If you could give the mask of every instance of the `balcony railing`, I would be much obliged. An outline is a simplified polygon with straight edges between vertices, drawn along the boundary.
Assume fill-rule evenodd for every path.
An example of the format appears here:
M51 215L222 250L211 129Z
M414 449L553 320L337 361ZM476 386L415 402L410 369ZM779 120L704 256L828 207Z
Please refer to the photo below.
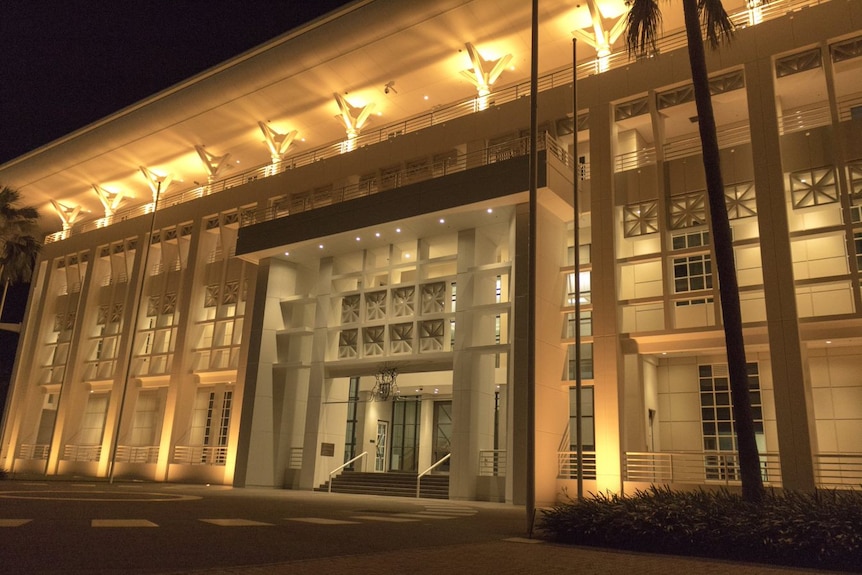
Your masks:
M785 112L779 119L779 133L782 135L811 129L831 124L831 116L829 106L826 102L798 108Z
M228 451L227 446L202 446L198 445L190 446L183 446L177 445L174 449L173 463L191 465L225 465Z
M50 444L21 444L19 447L18 458L25 460L47 460L50 449Z
M64 448L62 459L68 461L98 461L101 453L101 445L73 445L67 444Z
M136 446L120 445L117 446L115 462L122 463L155 463L158 461L159 449L159 445L149 446Z
M735 485L741 482L738 457L737 452L711 451L709 452L626 452L625 457L625 479L629 481ZM778 454L774 453L760 454L761 472L764 483L775 485L781 485L780 463Z
M642 149L624 153L616 156L614 159L614 171L618 173L628 170L635 169L641 166L648 165L656 163L656 152L654 147L648 147Z
M497 477L506 475L507 457L507 450L480 450L479 455L479 476L490 476Z
M694 155L701 153L701 142L699 134L695 134L687 137L675 139L664 144L664 157L666 161ZM750 142L750 127L748 122L740 122L720 127L717 131L719 148L723 149L734 146Z
M686 483L707 484L711 483L740 484L738 456L735 452L626 452L625 457L625 479L629 481L647 482ZM819 487L830 488L862 488L862 454L823 453L814 455L815 471L815 482ZM780 458L777 453L760 454L762 479L767 485L781 486Z
M530 95L530 81L525 81L498 90L483 98L476 97L435 108L423 113L385 126L377 130L365 132L348 145L346 140L337 141L303 153L288 157L279 162L255 167L226 178L165 195L159 202L159 210L206 196L328 158L337 156L354 149L382 142L441 123L481 111L490 106L498 106ZM826 0L777 0L757 9L756 19L753 11L745 9L730 15L737 27L746 27L758 21L766 21L783 16L787 13L830 1ZM153 204L149 203L118 212L113 215L73 226L69 229L48 235L44 243L50 243L152 212ZM602 60L584 62L576 66L577 78L583 78L630 64L630 57L624 49ZM572 67L566 67L541 76L537 85L539 93L572 83ZM672 51L686 46L685 30L680 29L664 36L656 42L656 53Z
M377 179L361 182L323 191L317 190L304 191L273 199L270 207L254 210L248 210L244 215L239 226L244 227L302 212L362 197L404 185L416 183L441 177L470 168L491 164L526 155L529 151L529 138L524 137L495 144L484 149L465 154L455 153L443 159L409 167L397 171L389 172ZM547 134L539 140L539 151L552 146L568 165L573 165L572 157Z
M558 478L563 479L576 479L578 474L577 455L577 451L563 451L558 453ZM596 455L594 451L582 451L583 478L591 480L596 478Z
M822 453L815 456L815 479L818 486L835 488L842 487L848 487L858 489L862 488L862 454L850 454Z
M838 106L839 118L842 122L857 118L862 118L862 93L857 93L852 95L844 96L838 100Z

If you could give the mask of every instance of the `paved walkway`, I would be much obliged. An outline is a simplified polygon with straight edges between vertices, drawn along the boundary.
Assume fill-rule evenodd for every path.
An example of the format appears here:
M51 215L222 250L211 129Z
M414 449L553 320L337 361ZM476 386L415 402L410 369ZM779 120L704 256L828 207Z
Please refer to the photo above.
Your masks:
M533 540L516 538L494 542L430 548L419 548L390 552L296 561L270 565L226 568L186 572L210 575L261 575L265 574L314 575L346 574L355 575L468 575L572 575L756 575L825 573L818 571L694 558L623 552L557 545Z

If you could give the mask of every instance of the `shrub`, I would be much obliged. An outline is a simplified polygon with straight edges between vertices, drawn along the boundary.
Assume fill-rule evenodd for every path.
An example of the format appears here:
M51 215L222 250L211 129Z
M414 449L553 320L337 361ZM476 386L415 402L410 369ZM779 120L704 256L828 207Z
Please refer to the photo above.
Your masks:
M830 490L807 493L769 491L761 503L747 503L740 496L724 490L712 491L675 492L667 488L653 487L627 497L610 494L594 494L580 502L570 500L543 512L539 526L552 540L572 544L609 547L640 551L704 556L829 569L858 570L862 559L862 492Z

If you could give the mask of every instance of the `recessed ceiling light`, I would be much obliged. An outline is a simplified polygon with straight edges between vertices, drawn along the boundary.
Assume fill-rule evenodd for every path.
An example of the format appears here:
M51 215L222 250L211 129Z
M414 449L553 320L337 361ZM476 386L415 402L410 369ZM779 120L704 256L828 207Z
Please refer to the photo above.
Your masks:
M830 344L833 342L830 340L826 340L825 344L826 342L826 344Z
M410 259L410 257L411 257L409 253L405 253L405 259Z
M319 247L321 249L325 248L324 247L324 245L323 244L319 244L318 248Z
M441 218L439 219L439 223L443 224L444 222L445 224L445 219Z
M401 233L401 228L396 228L396 233Z
M488 214L493 213L493 209L491 207L486 210Z
M289 256L290 254L290 252L284 252L285 257L286 256Z
M361 241L361 239L358 235L355 239L357 240L355 241Z
M427 101L429 98L429 96L425 95L424 97L425 98L423 99Z
M376 232L375 234L376 235L374 236L379 238L381 236L380 232Z

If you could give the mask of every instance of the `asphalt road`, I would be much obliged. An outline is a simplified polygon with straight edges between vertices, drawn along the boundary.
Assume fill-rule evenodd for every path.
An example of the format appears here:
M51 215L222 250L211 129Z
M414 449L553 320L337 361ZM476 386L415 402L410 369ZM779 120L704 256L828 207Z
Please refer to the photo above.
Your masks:
M526 538L525 508L500 504L344 495L299 491L154 484L16 480L0 482L0 565L5 572L17 574L96 574L305 575L349 574L354 575L571 575L665 575L669 573L707 575L768 575L811 573L815 571L688 557L678 557L556 545Z
M260 565L315 558L378 553L410 548L497 541L507 537L524 535L526 522L523 509L497 504L357 496L278 490L130 483L0 481L0 565L14 573L154 573L244 565Z

